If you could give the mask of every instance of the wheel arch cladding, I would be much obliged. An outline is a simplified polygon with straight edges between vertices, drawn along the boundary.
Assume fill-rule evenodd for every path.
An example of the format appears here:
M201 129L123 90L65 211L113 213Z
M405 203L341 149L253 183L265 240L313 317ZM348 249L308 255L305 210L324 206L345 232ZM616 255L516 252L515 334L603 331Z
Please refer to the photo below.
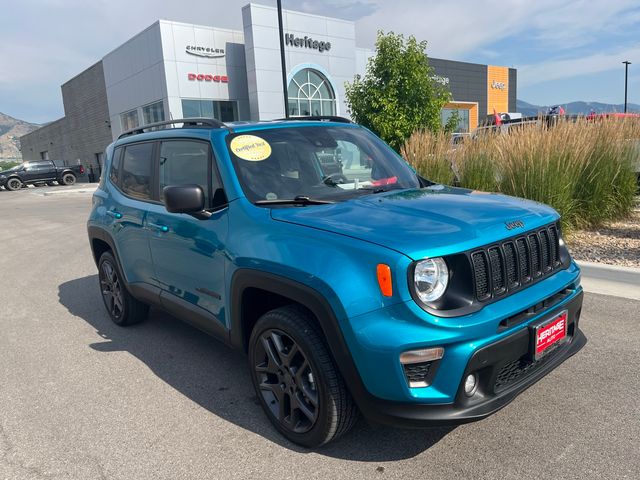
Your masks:
M308 286L288 278L262 271L242 268L235 271L231 280L231 290L230 303L231 311L230 326L231 344L246 351L252 327L260 316L270 310L289 304L298 304L306 308L315 318L327 338L337 332L341 334L337 317L345 318L346 314L340 305L332 306L320 292Z

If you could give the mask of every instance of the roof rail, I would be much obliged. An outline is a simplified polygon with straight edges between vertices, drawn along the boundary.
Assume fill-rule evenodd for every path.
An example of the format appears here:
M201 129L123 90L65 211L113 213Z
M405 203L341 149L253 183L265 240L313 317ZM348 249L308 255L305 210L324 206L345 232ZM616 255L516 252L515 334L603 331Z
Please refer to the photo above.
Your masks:
M328 116L292 116L294 117L275 119L278 121L329 121L343 123L352 123L351 120L344 117L336 116L332 116L326 115Z
M129 136L143 133L147 130L169 125L182 123L184 125L180 128L190 128L194 127L199 128L226 128L227 126L221 121L211 118L188 118L186 119L178 119L153 123L137 127L124 132L117 137L120 139Z

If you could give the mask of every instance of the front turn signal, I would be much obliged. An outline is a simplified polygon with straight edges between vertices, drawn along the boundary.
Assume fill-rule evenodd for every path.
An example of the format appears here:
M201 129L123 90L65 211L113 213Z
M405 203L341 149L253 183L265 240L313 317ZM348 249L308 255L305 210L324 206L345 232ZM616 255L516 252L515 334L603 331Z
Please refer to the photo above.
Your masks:
M385 264L377 264L377 277L380 289L383 296L388 297L392 297L392 281L391 270L389 266Z

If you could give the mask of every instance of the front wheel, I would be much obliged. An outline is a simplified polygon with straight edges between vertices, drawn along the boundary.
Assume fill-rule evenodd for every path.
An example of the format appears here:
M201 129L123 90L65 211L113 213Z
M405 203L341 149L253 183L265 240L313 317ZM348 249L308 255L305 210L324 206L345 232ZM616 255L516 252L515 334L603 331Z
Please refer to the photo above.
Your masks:
M249 358L252 381L258 398L271 422L283 435L293 442L308 447L320 446L346 433L355 424L359 412L324 342L322 333L315 320L307 310L299 306L292 305L270 311L260 318L253 329L249 344Z
M11 178L6 182L5 187L6 189L12 191L19 190L23 185L21 180L17 178Z
M103 301L112 321L118 325L123 326L131 325L140 322L145 319L148 313L149 306L134 298L128 291L125 285L117 263L113 255L107 251L101 255L98 266L99 272L99 283Z
M75 184L76 180L76 176L71 173L67 173L62 176L62 184L65 185L71 185Z

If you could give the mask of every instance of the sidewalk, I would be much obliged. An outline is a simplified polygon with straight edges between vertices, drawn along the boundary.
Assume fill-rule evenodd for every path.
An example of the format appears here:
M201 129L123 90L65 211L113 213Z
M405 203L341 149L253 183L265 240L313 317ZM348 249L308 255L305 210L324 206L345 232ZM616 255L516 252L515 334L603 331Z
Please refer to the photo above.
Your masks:
M640 269L638 268L616 266L590 262L580 261L576 261L582 270L582 277L581 282L584 289L587 292L602 294L637 300L640 300Z

